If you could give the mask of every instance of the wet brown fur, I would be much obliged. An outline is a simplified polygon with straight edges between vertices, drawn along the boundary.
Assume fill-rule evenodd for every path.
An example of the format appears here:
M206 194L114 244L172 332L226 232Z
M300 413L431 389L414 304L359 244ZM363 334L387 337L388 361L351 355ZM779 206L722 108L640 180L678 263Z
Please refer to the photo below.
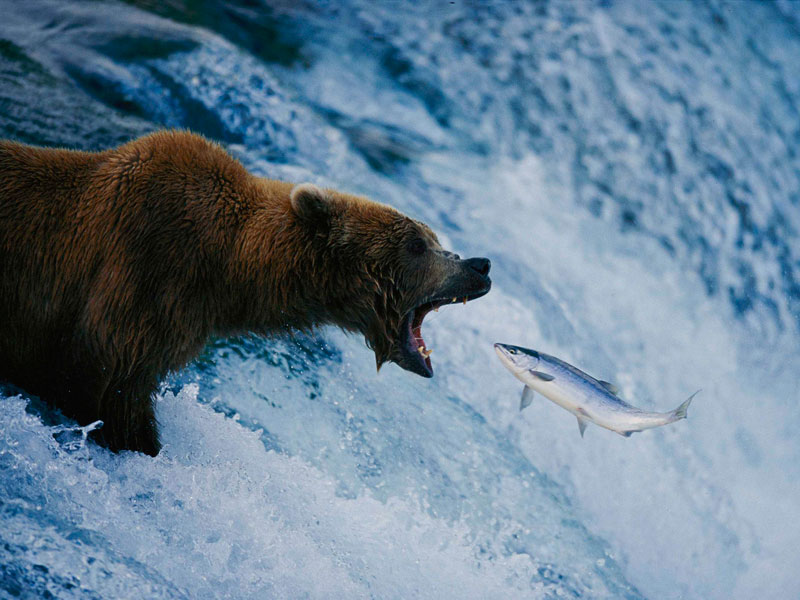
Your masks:
M93 153L27 146L7 141L0 142L0 377L37 394L83 424L102 418L100 441L113 449L135 449L153 455L160 449L151 396L162 378L196 356L209 337L308 328L329 323L364 334L379 364L397 358L397 340L402 318L452 275L436 257L441 249L432 230L389 207L361 198L308 186L293 189L293 184L254 177L217 145L187 132L168 131L152 134L111 150ZM406 250L416 237L436 252L417 257Z

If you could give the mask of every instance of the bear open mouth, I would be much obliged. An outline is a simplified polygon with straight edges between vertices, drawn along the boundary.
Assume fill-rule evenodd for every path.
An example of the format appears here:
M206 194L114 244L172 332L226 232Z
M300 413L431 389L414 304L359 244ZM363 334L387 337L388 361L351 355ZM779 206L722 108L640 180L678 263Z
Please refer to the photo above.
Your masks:
M421 328L425 316L431 311L437 311L441 306L460 302L465 304L488 293L488 289L477 293L447 298L440 298L424 303L410 311L404 320L404 325L401 330L401 351L412 370L425 377L433 377L433 369L430 356L434 349L428 348L422 336Z

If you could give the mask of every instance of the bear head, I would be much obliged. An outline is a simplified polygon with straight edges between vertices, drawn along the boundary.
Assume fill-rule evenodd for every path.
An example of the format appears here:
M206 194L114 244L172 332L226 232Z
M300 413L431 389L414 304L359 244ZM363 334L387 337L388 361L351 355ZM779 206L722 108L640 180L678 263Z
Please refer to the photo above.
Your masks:
M314 248L314 258L322 267L314 271L316 280L321 269L326 274L322 292L327 320L348 330L362 333L375 354L378 369L387 361L395 362L404 369L426 377L432 377L431 350L427 349L421 333L422 322L428 312L446 304L469 301L484 295L491 289L490 262L487 258L463 258L442 248L435 233L426 225L402 214L391 207L362 198L323 189L310 184L301 184L294 187L290 196L292 210Z

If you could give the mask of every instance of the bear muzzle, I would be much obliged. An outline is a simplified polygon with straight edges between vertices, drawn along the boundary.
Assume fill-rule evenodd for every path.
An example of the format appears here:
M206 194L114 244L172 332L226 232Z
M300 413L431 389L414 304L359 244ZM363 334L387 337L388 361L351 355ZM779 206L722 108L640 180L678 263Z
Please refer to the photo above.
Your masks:
M488 258L478 257L463 260L452 254L447 259L453 263L449 275L426 300L407 313L401 326L399 344L399 355L393 360L404 369L430 379L434 375L430 356L433 350L427 347L422 336L421 327L425 316L432 310L437 311L441 306L456 303L466 303L487 294L491 288L491 280L488 275L492 264Z

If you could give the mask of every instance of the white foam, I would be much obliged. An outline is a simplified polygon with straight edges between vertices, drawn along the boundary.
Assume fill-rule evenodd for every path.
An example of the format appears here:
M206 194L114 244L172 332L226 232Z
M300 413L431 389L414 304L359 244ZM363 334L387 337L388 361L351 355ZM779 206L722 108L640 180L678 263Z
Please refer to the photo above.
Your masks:
M445 308L425 321L438 377L426 382L389 365L376 376L373 357L358 337L323 331L321 348L272 341L219 347L174 380L200 384L158 397L164 452L154 459L127 453L115 456L26 414L22 398L0 398L0 553L4 584L68 598L95 593L104 597L468 597L551 596L694 598L798 597L800 590L795 557L800 541L800 472L797 301L788 287L796 259L796 223L797 37L793 21L775 20L771 5L728 6L715 20L705 9L665 2L643 12L633 4L551 4L541 17L538 4L488 4L479 19L451 5L397 7L354 0L348 9L301 6L294 18L326 34L308 38L311 67L287 69L266 65L216 34L193 27L188 51L107 68L107 57L75 50L92 26L53 38L36 51L84 59L84 70L112 78L158 122L181 122L171 97L215 114L226 131L244 140L235 150L247 164L268 175L362 191L432 223L453 250L488 254L493 260L493 293L466 307ZM644 408L669 410L701 386L686 421L625 439L592 427L581 440L573 417L541 399L519 415L519 384L495 361L492 341L519 343L552 353L620 386L627 399ZM183 40L187 29L152 17L126 30L133 9L114 5L103 14L100 39L139 38L156 20L166 36ZM353 145L370 143L407 154L391 178L372 170ZM635 228L621 234L619 218L625 203L641 207ZM327 120L326 110L361 129L361 138ZM738 293L755 305L739 317L729 301ZM18 31L47 31L20 10ZM71 13L78 24L96 11L79 4ZM409 72L388 74L387 57Z
M415 501L393 498L381 503L366 492L347 499L336 494L336 482L303 460L265 450L259 435L196 402L197 388L189 385L176 396L168 393L158 401L158 415L166 444L156 459L132 453L113 455L98 447L80 444L67 451L52 436L54 430L25 412L26 401L18 397L2 398L0 456L5 486L1 497L7 516L15 506L24 508L13 518L4 519L4 540L25 546L38 545L31 559L47 563L50 577L89 575L85 560L99 555L109 576L79 583L106 597L139 597L148 589L148 597L327 598L333 597L436 598L452 595L463 598L503 598L527 586L533 570L526 556L480 559L465 526L431 518ZM58 551L47 552L48 543Z

